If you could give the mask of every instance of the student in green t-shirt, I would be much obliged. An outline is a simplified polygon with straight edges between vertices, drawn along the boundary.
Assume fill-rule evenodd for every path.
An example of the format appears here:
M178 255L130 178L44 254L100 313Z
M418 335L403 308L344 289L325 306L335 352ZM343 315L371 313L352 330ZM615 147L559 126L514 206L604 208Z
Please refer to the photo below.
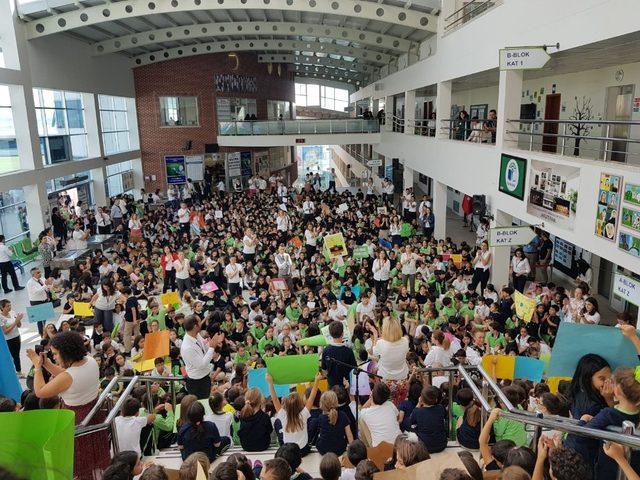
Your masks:
M506 341L503 334L499 332L500 325L496 322L492 322L489 326L489 331L485 335L485 343L487 343L490 349L491 353L495 353L499 350L503 350L506 346Z
M250 327L249 331L257 341L261 340L264 336L267 328L264 324L262 315L257 315L254 320L254 324Z
M234 356L233 360L234 364L240 364L238 363L248 364L249 359L250 355L248 350L247 350L245 345L241 343L240 343L238 344L237 345L237 351Z
M285 317L296 324L298 320L302 313L302 311L299 306L297 298L293 297L288 305L285 310Z
M274 330L271 326L267 328L264 337L259 340L258 345L258 350L261 355L264 355L265 351L265 346L270 345L277 349L279 345L277 338L274 335Z
M441 316L445 316L448 318L453 318L457 315L457 311L455 307L451 298L446 296L442 299L441 306L439 312Z
M475 314L475 304L474 300L469 298L466 303L461 306L459 310L459 314L465 319L465 321L469 320L470 321L474 320Z
M147 316L146 320L148 325L151 325L155 321L157 321L159 330L166 330L166 310L155 298L148 303L147 310Z

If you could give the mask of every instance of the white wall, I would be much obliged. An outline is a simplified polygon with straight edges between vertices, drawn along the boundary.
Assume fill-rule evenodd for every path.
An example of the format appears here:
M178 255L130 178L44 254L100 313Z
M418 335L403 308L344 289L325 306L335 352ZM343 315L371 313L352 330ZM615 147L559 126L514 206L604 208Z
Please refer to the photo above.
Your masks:
M500 210L531 224L540 224L542 220L526 212L526 195L525 202L498 192L499 160L500 152L495 146L409 135L382 131L382 142L373 148L382 155L401 158L405 165L460 191L470 194L485 194L493 212ZM594 236L599 180L601 173L622 175L625 182L640 183L640 168L622 164L608 163L562 157L562 164L581 168L580 185L575 223L571 231L546 222L544 228L549 232L628 269L640 274L640 259L630 255L619 249L616 243ZM505 153L537 160L558 162L558 156L542 153L506 149ZM530 179L527 174L527 193Z

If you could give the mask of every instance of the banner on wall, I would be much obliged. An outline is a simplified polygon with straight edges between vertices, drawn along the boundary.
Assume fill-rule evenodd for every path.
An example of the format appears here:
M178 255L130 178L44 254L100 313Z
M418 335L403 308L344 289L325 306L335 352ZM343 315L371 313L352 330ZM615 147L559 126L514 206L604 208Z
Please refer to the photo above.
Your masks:
M502 154L501 157L499 181L499 191L516 198L520 200L524 199L527 164L527 160L523 158L513 156L506 154Z
M608 240L615 241L615 237L617 228L617 220L619 212L621 187L622 177L620 176L601 173L600 180L595 230L595 234Z
M240 152L232 152L227 154L227 173L228 177L236 177L241 175L241 161Z
M204 180L204 155L191 155L189 156L185 156L186 172L188 178L195 182L199 182Z
M302 152L302 158L303 162L308 163L316 163L324 158L323 155L323 146L306 146L301 148Z
M252 170L252 151L247 151L245 152L240 152L241 166L241 175L244 177L250 177L253 175Z
M613 293L624 300L640 307L640 280L615 272L614 276Z
M392 164L390 165L385 166L384 173L384 178L386 178L392 182L393 182L393 166Z
M578 192L580 185L580 169L572 166L553 164L532 159L530 170L530 184L527 208L528 213L565 229L572 230L575 222Z
M177 156L165 156L165 161L167 181L168 184L181 184L186 182L186 175L185 158L182 154Z
M266 151L254 152L254 168L255 172L259 175L268 176L270 172L270 165L269 150L264 150Z

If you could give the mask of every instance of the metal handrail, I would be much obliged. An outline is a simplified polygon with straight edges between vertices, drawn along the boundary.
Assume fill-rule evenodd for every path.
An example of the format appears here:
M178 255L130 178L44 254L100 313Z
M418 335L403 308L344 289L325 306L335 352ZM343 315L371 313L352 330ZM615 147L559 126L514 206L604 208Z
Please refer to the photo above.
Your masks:
M111 391L115 385L119 381L118 377L114 377L109 383L103 390L98 399L96 403L89 413L78 426L86 426L91 420L95 415L101 407L104 402L109 396Z
M379 133L380 127L378 119L349 118L340 118L336 119L306 119L296 120L240 121L218 122L218 136L267 135L289 135L322 134L369 133Z
M640 121L609 120L580 120L558 119L509 119L505 122L512 123L555 123L564 124L562 123L571 124L594 124L598 125L617 124L633 126L640 126Z
M461 21L468 18L472 16L473 13L477 11L491 3L495 3L495 0L485 0L484 2L479 4L474 8L447 25L445 28L448 29L452 27ZM472 0L445 19L445 23L453 16L471 5L478 2L476 0Z

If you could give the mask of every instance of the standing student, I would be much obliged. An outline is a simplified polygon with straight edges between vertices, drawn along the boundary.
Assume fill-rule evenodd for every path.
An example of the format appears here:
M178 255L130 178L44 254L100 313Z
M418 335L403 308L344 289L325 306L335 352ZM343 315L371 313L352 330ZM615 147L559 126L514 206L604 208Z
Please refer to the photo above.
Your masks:
M480 284L482 293L484 291L488 283L490 276L490 272L492 257L487 241L483 240L480 245L480 247L477 251L473 261L474 272L471 283L468 290L471 294L476 291L478 284Z
M271 420L268 415L263 409L264 397L258 388L250 388L245 395L245 405L242 409L239 416L240 424L238 434L242 448L247 451L252 452L263 451L268 449L270 445L271 433L273 430Z
M357 366L355 356L352 349L347 346L343 343L343 339L344 327L342 322L334 321L329 324L329 333L332 338L332 343L323 350L321 363L322 367L327 373L327 377L330 388L336 385L342 385L345 379L348 381L351 370ZM338 361L350 366L346 366L336 362Z
M515 251L510 264L510 272L512 279L514 289L521 293L524 293L524 289L531 270L529 263L522 248L517 248Z
M160 259L160 261L163 273L163 294L168 290L172 291L176 291L176 273L175 264L178 260L178 255L172 252L170 246L165 246L163 254Z
M387 295L387 289L390 273L390 262L384 250L380 250L377 257L373 262L372 266L376 297L379 299L385 300Z
M140 334L140 315L138 301L136 297L132 295L132 291L130 287L124 287L121 291L121 295L124 299L124 319L123 338L125 353L130 354L133 343L133 339Z
M297 392L292 393L283 399L281 403L276 393L272 378L267 373L267 379L271 396L276 412L275 419L280 420L282 427L282 444L289 443L295 443L300 447L301 455L304 456L310 452L310 447L308 435L307 422L310 417L310 411L313 406L318 389L318 385L322 375L317 372L311 392L305 403Z
M184 320L183 327L186 331L180 351L185 364L186 375L185 384L187 392L194 395L199 399L204 399L209 398L211 391L211 362L216 348L221 346L224 338L224 334L219 332L211 332L211 336L207 343L199 334L201 329L200 324L196 316L190 315Z
M11 257L14 253L12 247L5 245L5 235L0 235L0 271L3 290L5 294L10 293L12 290L8 288L7 280L7 276L10 276L12 281L13 286L16 291L24 289L19 283L14 267L11 261Z

